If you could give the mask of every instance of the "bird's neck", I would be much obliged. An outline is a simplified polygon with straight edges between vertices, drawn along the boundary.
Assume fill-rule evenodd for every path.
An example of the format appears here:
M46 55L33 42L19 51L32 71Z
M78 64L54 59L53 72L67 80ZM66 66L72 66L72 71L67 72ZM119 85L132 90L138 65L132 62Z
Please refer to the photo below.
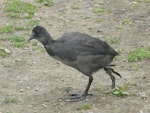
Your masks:
M48 39L49 40L45 41L44 45L43 43L44 47L50 56L53 56L54 53L53 48L54 40L52 38L48 38Z
M45 46L50 45L51 45L55 42L54 41L50 35L49 34L45 37L47 38L44 38L44 40L40 42Z

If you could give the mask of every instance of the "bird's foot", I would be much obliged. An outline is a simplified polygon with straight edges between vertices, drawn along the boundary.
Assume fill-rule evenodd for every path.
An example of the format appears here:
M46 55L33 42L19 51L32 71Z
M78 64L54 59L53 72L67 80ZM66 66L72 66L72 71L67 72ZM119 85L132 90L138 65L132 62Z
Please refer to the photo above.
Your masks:
M65 98L60 98L59 101L73 102L80 101L84 99L85 99L86 96L81 94L70 94L69 97Z
M85 94L81 94L73 93L69 93L69 96L74 97L78 96L85 95ZM93 94L86 94L87 97L87 95L93 96L91 95Z
M93 95L91 94L84 95L86 94L76 94L72 93L68 95L70 96L67 98L60 98L59 101L63 101L72 102L80 101L86 98L87 95L89 95Z

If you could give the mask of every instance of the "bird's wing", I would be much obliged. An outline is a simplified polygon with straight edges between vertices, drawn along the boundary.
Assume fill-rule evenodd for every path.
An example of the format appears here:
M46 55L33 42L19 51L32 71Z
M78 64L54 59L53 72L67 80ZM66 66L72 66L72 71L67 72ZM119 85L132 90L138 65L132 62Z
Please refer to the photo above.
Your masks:
M56 55L60 57L61 59L70 61L74 61L76 60L78 56L97 55L103 56L108 55L112 53L116 53L115 52L107 43L102 41L98 39L85 34L80 33L76 32L74 32L66 34L59 39L57 41L58 44L55 45L58 47L54 47L55 51L54 49L55 55ZM62 44L59 44L60 43Z
M94 38L89 38L86 40L81 41L80 44L76 44L78 45L76 48L76 50L78 54L87 55L105 55L112 54L110 53L115 50L110 50L112 49L107 43L102 41L98 39L93 37Z
M62 59L66 59L72 61L77 60L75 59L79 56L94 55L104 55L108 54L108 49L107 44L104 43L97 39L97 40L92 39L88 40L90 39L84 40L79 40L75 39L73 40L67 41L60 46L55 47L55 54L56 54Z

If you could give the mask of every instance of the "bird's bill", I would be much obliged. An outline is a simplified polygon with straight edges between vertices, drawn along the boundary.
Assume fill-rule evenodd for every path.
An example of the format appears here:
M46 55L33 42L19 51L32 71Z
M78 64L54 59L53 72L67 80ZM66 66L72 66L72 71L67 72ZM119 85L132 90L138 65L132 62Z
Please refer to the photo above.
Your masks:
M33 37L35 36L31 35L28 40L28 42L33 39L35 38Z

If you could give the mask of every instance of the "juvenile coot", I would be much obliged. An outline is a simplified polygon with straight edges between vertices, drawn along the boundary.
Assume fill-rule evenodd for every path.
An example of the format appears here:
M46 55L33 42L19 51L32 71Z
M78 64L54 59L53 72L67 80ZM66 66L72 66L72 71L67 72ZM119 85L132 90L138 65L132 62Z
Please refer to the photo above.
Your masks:
M92 74L102 68L107 72L110 77L112 81L112 88L116 87L115 86L115 78L113 74L111 73L113 73L121 77L121 75L113 69L112 69L110 64L113 60L114 57L118 55L118 53L107 44L107 43L83 33L75 32L65 33L67 34L62 35L59 39L55 40L52 39L50 35L44 27L40 26L37 26L33 28L31 37L30 37L29 41L33 39L36 39L41 42L49 55L54 58L61 61L63 63L76 69L85 75L89 77L89 81L87 86L85 90L82 95L76 94L72 94L70 98L69 99L74 101L75 100L79 100L83 99L88 95L88 91L93 80L93 78Z

